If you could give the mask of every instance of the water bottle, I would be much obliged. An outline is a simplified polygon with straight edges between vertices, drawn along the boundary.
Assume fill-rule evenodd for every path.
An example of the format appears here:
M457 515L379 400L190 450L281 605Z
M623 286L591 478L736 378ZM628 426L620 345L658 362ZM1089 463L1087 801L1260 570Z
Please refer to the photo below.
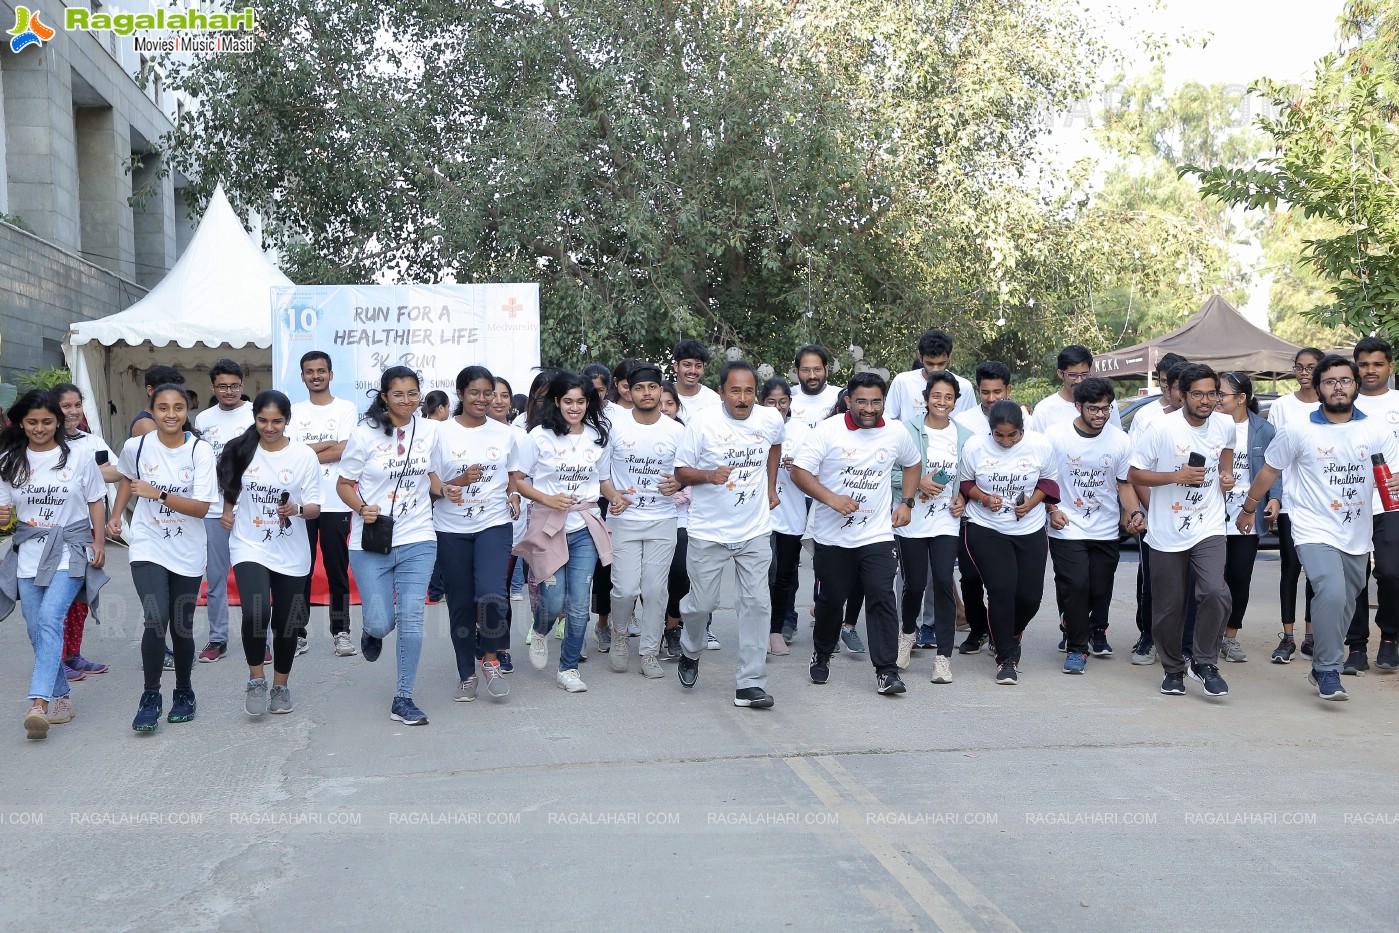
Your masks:
M1382 453L1371 454L1372 467L1376 485L1385 512L1399 510L1399 501L1391 493L1388 485L1392 475Z

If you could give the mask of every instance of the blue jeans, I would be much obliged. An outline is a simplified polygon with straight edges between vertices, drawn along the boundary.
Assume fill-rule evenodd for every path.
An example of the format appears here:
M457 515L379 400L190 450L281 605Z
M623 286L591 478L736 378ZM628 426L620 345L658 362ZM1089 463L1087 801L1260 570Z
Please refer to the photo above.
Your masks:
M411 698L422 648L424 607L427 586L436 560L436 540L394 546L388 555L356 550L350 550L350 562L361 599L364 631L373 637L383 638L397 628L397 684L395 696Z
M63 672L62 657L65 615L83 584L83 579L69 577L66 571L57 571L47 587L36 586L35 578L18 578L18 590L29 637L36 653L28 698L47 700L70 695L70 688Z
M539 583L539 600L534 622L536 637L548 634L561 610L566 612L566 627L558 670L577 670L588 624L592 577L597 560L597 551L590 532L585 528L567 534L569 561L549 578Z
M525 586L525 561L522 559L516 559L514 566L514 570L510 582L510 590L511 594L523 593Z
M451 638L456 656L459 678L464 681L475 674L479 638L480 649L486 653L509 649L509 630L506 618L506 571L511 547L512 525L504 523L474 533L438 532L438 562L444 576L454 581L447 595Z

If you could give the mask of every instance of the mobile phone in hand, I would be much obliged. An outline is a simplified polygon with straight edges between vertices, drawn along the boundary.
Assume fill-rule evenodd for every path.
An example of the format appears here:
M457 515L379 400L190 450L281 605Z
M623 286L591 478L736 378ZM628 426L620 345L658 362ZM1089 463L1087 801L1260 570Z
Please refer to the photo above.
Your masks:
M936 473L931 476L932 481L941 485L945 485L950 481L951 477L945 470L939 469Z

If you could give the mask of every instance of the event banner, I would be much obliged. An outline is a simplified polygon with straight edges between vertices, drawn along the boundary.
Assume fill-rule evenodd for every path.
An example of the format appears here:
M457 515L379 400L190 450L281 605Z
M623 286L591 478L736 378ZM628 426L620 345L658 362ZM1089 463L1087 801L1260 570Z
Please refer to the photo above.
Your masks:
M463 285L281 286L272 288L273 383L295 402L307 397L300 379L299 360L306 351L323 350L331 357L333 370L332 395L353 401L360 411L367 407L369 390L377 390L381 372L390 366L405 365L419 373L423 393L442 388L455 405L455 378L460 369L476 363L509 380L516 393L526 392L540 358L539 284L535 283Z

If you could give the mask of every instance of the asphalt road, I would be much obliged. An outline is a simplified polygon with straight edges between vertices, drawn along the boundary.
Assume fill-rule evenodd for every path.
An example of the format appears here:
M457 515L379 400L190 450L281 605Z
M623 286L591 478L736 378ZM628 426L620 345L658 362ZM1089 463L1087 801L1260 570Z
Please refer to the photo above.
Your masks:
M569 696L528 666L518 623L511 696L458 704L444 607L432 607L416 696L432 723L410 729L387 718L393 682L392 639L379 663L332 656L323 607L314 614L313 648L292 671L294 714L253 720L244 714L238 643L220 663L196 665L197 720L141 737L128 728L141 686L134 597L123 551L114 548L106 623L90 627L84 652L113 670L74 686L77 720L29 743L21 727L32 654L19 613L0 626L0 680L12 692L10 727L0 729L0 929L414 929L449 923L469 929L1000 930L1394 930L1399 830L1398 675L1346 678L1352 701L1326 704L1305 684L1306 663L1267 664L1277 631L1275 555L1261 558L1242 640L1251 661L1224 669L1232 694L1224 700L1159 695L1160 667L1131 667L1133 562L1119 569L1110 660L1091 660L1085 677L1062 676L1051 596L1027 634L1020 686L996 686L989 656L953 657L954 684L930 685L928 652L916 656L906 696L879 698L866 656L837 655L826 687L807 682L810 631L804 624L791 656L770 660L771 711L733 708L734 616L721 610L713 625L725 648L705 653L694 691L665 680L612 673L595 649L582 671L590 692Z

